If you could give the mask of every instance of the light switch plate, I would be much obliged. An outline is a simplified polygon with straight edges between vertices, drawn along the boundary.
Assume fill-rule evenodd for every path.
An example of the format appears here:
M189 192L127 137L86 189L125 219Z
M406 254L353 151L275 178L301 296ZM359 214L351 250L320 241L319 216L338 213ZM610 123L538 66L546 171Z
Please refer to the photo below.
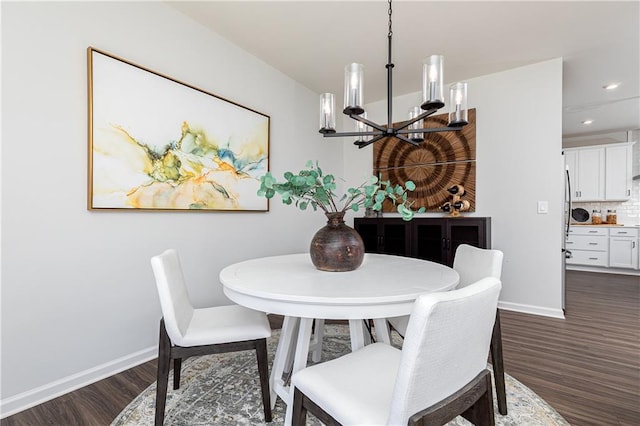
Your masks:
M538 201L537 213L540 214L547 214L548 212L548 201Z

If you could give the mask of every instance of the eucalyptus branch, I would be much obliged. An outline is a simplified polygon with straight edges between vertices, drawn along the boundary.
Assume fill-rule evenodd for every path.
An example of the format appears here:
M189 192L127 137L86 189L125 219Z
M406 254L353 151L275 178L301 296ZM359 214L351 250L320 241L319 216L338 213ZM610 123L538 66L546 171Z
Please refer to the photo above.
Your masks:
M326 213L352 211L357 212L362 207L370 208L376 211L382 210L384 201L389 200L394 204L404 220L411 220L416 212L410 207L416 202L407 200L407 192L415 190L415 184L411 181L404 182L404 186L398 184L393 185L388 181L382 181L379 177L373 176L355 188L348 188L346 194L340 198L341 208L336 200L337 196L334 192L336 185L334 176L330 174L324 175L318 164L308 161L305 168L296 174L289 172L284 173L284 182L278 182L269 171L261 179L261 186L256 194L270 199L279 194L284 204L295 204L300 210L306 210L310 204L315 211L318 207ZM416 211L421 214L426 209L422 207Z

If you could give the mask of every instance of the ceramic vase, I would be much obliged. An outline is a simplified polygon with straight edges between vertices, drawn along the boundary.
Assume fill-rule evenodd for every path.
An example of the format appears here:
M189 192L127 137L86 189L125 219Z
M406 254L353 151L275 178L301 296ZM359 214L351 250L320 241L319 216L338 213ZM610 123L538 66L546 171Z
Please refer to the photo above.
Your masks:
M344 212L337 212L333 213L325 213L328 219L327 224L316 233L313 238L310 245L310 254L312 262L316 268L323 271L336 272L342 272L355 270L361 265L364 257L364 243L358 232L344 223Z

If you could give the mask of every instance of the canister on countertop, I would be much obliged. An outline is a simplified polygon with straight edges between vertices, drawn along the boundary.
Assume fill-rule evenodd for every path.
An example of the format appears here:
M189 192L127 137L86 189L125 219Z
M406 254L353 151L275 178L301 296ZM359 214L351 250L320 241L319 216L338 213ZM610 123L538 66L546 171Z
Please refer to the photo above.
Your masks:
M594 209L591 216L592 218L592 224L602 224L602 217L601 210L599 209Z
M608 210L607 211L606 222L609 224L617 224L617 214L615 209L610 209Z

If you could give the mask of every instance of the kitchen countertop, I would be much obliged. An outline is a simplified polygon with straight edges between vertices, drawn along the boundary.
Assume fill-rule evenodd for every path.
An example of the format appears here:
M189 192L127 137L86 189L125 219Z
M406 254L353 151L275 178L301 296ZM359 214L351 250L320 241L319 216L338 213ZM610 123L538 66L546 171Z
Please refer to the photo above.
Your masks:
M640 225L635 225L615 224L610 224L604 223L600 224L586 223L570 223L570 226L584 226L605 227L639 227Z

